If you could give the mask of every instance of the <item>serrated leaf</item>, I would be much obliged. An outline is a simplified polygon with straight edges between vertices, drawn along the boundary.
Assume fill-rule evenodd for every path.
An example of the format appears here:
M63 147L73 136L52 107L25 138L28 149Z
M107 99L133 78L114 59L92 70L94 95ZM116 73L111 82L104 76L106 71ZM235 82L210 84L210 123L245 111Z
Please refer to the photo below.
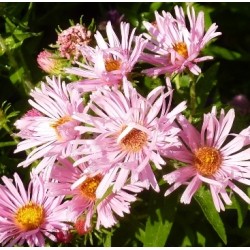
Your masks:
M197 193L196 192L195 199L200 206L205 216L208 221L212 226L224 243L225 244L227 244L227 237L224 225L219 214L215 208L211 195L211 193L207 190L205 190L202 188L201 187Z
M143 229L141 228L139 228L135 235L135 236L139 241L143 242L145 238L145 233Z
M165 246L165 244L170 233L174 220L174 218L176 211L177 198L174 196L166 198L156 199L155 198L156 204L152 206L151 205L152 210L148 219L147 219L145 231L145 237L143 242L143 246L146 247L161 247ZM155 208L156 205L159 208Z

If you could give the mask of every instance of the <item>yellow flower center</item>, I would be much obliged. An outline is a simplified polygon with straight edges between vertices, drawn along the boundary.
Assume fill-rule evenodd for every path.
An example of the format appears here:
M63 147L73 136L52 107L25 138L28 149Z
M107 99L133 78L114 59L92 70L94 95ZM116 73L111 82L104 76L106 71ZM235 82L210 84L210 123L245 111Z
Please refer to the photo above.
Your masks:
M96 198L96 190L98 186L102 179L102 176L100 175L95 175L97 176L87 178L80 186L80 193L86 198L92 201L94 201Z
M59 141L63 141L64 139L60 131L59 127L64 124L73 120L70 116L65 116L63 117L62 117L59 119L53 124L51 124L51 126L54 130L55 129L57 137Z
M175 44L174 43L173 48L177 53L185 58L189 57L188 56L188 52L186 44L184 42L180 42Z
M15 222L18 227L23 231L28 231L33 230L37 228L43 223L45 215L43 207L40 206L31 202L30 203L18 209L14 217Z
M121 139L120 144L123 150L126 151L135 153L140 151L146 143L148 138L148 137L146 133L140 130L133 128L132 130Z
M210 176L216 173L219 168L220 168L222 160L222 157L220 153L217 149L210 147L202 147L195 151L194 156L194 165L198 172L203 175L206 176Z
M109 72L120 69L121 63L121 61L119 60L109 59L105 61L105 68L107 72Z

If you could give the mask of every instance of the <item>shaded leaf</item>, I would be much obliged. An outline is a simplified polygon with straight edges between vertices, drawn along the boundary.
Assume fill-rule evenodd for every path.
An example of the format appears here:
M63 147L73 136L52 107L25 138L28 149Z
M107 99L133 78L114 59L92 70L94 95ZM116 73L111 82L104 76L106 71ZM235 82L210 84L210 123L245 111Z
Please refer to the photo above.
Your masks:
M177 198L174 196L166 198L156 199L155 198L156 203L152 206L151 205L152 210L148 219L147 219L145 231L145 237L143 242L143 246L148 247L161 247L165 246L165 244L170 233L174 220L174 218L176 211ZM158 208L154 207L157 206Z
M219 69L220 64L218 63L216 63L211 66L211 67L207 69L204 73L198 80L196 84L196 94L198 97L198 101L197 99L198 104L201 108L205 108L204 107L211 92L214 87L215 85L216 87L217 79L217 73Z
M208 221L212 226L224 243L225 244L227 244L227 237L224 225L219 214L215 208L211 195L210 191L206 190L203 189L205 188L200 188L198 192L196 193L195 198L195 199L200 206L205 216Z
M248 208L248 204L240 198L239 197L234 195L233 197L232 195L232 201L233 201L232 205L227 208L230 209L236 209L237 213L237 219L238 227L241 228L244 222L245 218L247 214Z
M205 49L206 53L211 54L216 57L219 57L228 60L236 60L241 58L242 56L239 52L230 50L219 46L212 45L209 47L209 51Z

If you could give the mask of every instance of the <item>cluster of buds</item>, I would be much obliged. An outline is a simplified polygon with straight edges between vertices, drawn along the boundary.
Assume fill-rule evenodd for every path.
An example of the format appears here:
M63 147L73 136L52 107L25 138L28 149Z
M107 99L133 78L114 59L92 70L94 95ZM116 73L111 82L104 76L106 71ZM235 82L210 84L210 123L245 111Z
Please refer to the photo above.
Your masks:
M57 44L59 45L59 50L62 57L65 57L70 60L70 59L77 60L81 54L77 46L88 45L91 40L91 31L87 29L84 25L78 24L76 25L71 27L67 29L62 31L58 36Z
M77 24L72 26L62 31L58 35L56 43L56 47L59 49L55 51L49 50L44 50L39 53L37 57L37 62L40 68L46 73L52 75L56 75L63 74L64 68L72 61L72 63L80 58L81 54L79 47L84 45L88 45L90 43L91 39L92 32L86 28L85 24L81 24Z

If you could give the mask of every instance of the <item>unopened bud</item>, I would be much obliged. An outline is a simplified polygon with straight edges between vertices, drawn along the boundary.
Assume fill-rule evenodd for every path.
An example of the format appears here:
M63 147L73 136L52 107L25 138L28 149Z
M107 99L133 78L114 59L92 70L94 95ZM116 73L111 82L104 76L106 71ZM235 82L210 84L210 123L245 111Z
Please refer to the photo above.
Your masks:
M69 231L60 231L56 233L56 237L58 242L65 243L63 244L71 242L72 238L73 237L71 232Z
M51 74L55 74L56 75L60 74L64 66L61 59L57 58L50 52L46 50L43 50L43 51L39 53L37 58L37 62L40 68L47 73Z
M90 232L92 229L91 227L87 228L86 229L86 224L85 226L86 221L84 217L82 216L80 216L75 223L75 228L78 234L80 235L84 235Z

